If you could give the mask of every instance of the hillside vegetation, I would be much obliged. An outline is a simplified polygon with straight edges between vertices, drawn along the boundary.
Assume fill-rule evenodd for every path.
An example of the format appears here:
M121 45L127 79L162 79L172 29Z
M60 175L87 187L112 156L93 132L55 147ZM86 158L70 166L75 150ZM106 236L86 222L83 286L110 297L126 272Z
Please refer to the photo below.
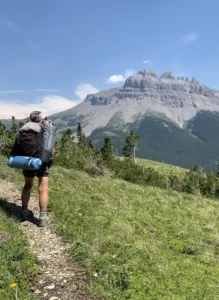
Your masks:
M97 128L93 131L89 137L95 146L99 149L103 146L103 139L106 135L111 138L117 155L122 155L122 149L124 145L124 140L131 129L133 131L140 136L136 153L137 157L179 166L185 168L190 168L195 165L199 165L203 167L206 172L209 169L217 172L217 164L219 161L219 139L218 135L219 129L219 116L218 112L201 111L182 128L162 114L144 115L138 118L133 122L125 124L118 113L114 115L106 126ZM68 128L76 134L78 122L82 122L82 127L86 127L89 123L89 119L79 115L75 115L72 110L68 110L50 117L58 127L57 135L59 140ZM11 120L3 120L3 124L9 129L11 128Z
M186 175L187 174L189 170L184 168L179 167L164 163L161 163L159 162L146 159L137 159L138 164L148 168L153 168L153 169L161 174L171 175L172 174L178 177L182 177Z
M192 195L129 183L122 180L90 176L83 172L57 166L52 168L52 175L50 179L50 208L55 214L54 226L57 232L63 235L64 240L72 243L71 253L73 258L87 267L92 280L92 289L104 299L130 299L134 300L155 299L218 299L219 287L219 232L218 213L219 205L218 201L208 199ZM0 176L17 182L21 185L22 176L18 172L5 167L6 159L0 158Z
M35 258L30 252L28 242L26 238L18 228L18 226L13 218L7 217L0 209L0 299L5 299L10 300L19 299L32 300L37 299L29 294L32 282L35 278L37 274L37 266ZM5 201L0 196L0 206L6 205ZM2 158L1 160L1 168L3 167L6 172L5 164L2 164ZM1 172L1 176L4 176L4 172Z

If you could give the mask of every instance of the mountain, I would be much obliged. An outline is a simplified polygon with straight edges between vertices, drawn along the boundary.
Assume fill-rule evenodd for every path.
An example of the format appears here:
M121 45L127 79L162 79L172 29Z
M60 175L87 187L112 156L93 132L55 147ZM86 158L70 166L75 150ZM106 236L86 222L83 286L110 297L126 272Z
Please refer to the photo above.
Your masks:
M66 111L51 116L51 119L57 124L60 135L68 126L74 132L79 121L82 125L87 136L91 138L97 147L101 147L103 143L103 136L110 136L115 146L116 152L121 155L124 139L130 130L134 130L140 137L138 145L137 156L142 158L146 158L168 163L188 168L196 164L202 165L205 169L211 169L216 170L219 159L219 91L216 90L199 83L195 78L190 79L182 77L175 78L171 72L164 72L160 78L154 70L142 70L136 76L132 76L127 79L122 87L110 89L93 95L88 95L82 103L75 107Z
M88 95L83 103L61 114L57 114L52 118L57 120L60 127L73 126L79 121L83 122L85 133L89 136L94 129L107 126L111 120L120 117L121 121L125 124L135 121L137 118L158 113L163 115L181 128L185 127L186 122L190 120L201 110L208 111L219 111L219 91L207 87L198 83L194 77L191 81L182 77L175 78L171 73L165 72L159 79L155 71L151 70L144 70L139 72L136 76L132 76L127 79L123 87L111 89L107 91L102 91L94 95Z

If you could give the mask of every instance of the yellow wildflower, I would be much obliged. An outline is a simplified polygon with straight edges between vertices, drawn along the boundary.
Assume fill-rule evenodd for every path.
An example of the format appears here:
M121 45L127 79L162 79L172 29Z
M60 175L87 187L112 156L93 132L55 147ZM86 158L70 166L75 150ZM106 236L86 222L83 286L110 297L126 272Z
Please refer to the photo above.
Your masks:
M11 283L10 286L10 288L13 288L17 286L17 283Z

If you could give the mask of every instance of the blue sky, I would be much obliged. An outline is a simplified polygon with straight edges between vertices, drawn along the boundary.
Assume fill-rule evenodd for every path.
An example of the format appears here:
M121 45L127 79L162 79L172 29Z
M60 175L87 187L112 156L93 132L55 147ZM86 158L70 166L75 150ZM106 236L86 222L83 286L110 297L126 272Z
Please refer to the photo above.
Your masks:
M177 76L184 75L190 78L194 76L201 82L211 87L219 89L219 20L218 16L219 6L218 0L130 0L62 0L40 0L36 1L22 0L15 0L1 1L0 10L0 39L1 43L0 68L0 118L7 118L13 114L22 118L30 109L41 108L48 114L66 109L82 101L87 93L93 93L99 90L122 85L126 77L143 69L154 69L160 74L165 71L171 71Z

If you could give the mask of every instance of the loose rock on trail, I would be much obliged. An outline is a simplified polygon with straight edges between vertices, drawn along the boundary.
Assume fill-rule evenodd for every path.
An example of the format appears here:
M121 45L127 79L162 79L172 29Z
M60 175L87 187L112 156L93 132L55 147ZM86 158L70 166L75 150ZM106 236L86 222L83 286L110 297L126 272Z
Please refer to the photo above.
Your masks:
M89 296L87 280L84 269L74 262L68 252L70 245L62 242L60 237L51 230L51 224L44 228L39 228L37 225L37 221L39 216L38 199L31 197L29 205L29 209L34 213L34 217L27 221L19 223L20 228L26 235L29 241L31 251L36 256L39 263L39 268L40 272L37 284L32 287L30 293L39 299L52 300L80 300L101 299L90 295ZM0 179L0 198L6 202L7 212L9 215L14 216L19 220L21 209L21 203L20 192L15 185L4 180Z

